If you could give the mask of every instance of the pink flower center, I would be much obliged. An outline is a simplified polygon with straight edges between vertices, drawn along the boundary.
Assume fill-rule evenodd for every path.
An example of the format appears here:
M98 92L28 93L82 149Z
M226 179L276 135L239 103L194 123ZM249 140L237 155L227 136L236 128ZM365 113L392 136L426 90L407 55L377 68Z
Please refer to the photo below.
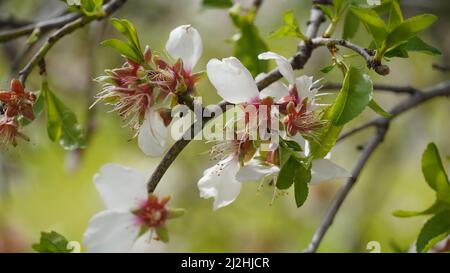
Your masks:
M159 227L163 225L167 219L168 212L166 206L166 205L170 198L163 198L160 200L154 195L149 195L147 200L141 204L140 208L133 212L137 217L140 224L146 227L151 228L155 228Z

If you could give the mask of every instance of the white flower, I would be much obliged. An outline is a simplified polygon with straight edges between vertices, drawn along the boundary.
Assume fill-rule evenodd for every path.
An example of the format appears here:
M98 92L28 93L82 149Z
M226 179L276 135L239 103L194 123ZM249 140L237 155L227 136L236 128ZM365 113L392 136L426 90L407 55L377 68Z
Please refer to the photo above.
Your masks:
M153 228L159 236L159 231L165 231L165 223L167 219L171 218L171 211L164 206L169 200L169 198L163 198L159 201L155 195L147 195L146 186L146 178L136 170L123 167L117 164L107 164L102 167L99 174L94 175L94 183L98 191L106 206L106 210L99 212L92 217L84 234L83 240L88 252L125 252L130 251L136 240L144 231L150 239ZM173 216L180 216L179 211L178 214Z
M284 57L278 54L271 52L265 52L258 55L258 58L262 60L268 60L272 59L276 61L279 71L288 82L293 85L295 84L295 77L293 69L289 61Z
M190 73L200 58L202 54L203 50L202 40L200 34L195 28L190 25L181 25L170 32L169 38L166 44L166 50L172 57L176 59L181 58L183 61L184 69Z
M239 169L239 163L236 157L231 155L210 168L204 171L203 177L198 182L198 186L200 193L200 197L207 199L210 198L214 198L213 209L216 210L230 204L236 199L240 192L241 187L241 183L237 181L235 177Z
M284 78L287 80L291 87L294 87L297 92L296 96L298 96L300 100L308 99L308 110L314 110L320 104L316 104L316 96L319 88L315 87L319 81L313 82L313 77L304 75L296 78L295 77L293 69L289 61L284 57L278 54L271 52L264 52L257 57L262 60L275 60L277 64L278 69ZM267 88L272 89L272 90L268 92L275 92L281 97L289 95L290 88L288 86L281 84L277 84L276 86L272 86L273 84ZM272 91L274 87L278 91Z
M245 66L235 57L229 57L221 60L215 59L210 60L207 65L207 74L209 79L218 92L219 95L226 101L236 104L248 103L251 102L258 101L260 97L258 89L254 80L251 74Z
M147 112L144 120L140 128L138 138L138 145L145 155L149 156L154 157L160 156L165 151L167 135L168 135L168 128L166 127L162 118L158 111L156 111L151 107Z
M260 93L260 98L273 97L275 101L279 101L284 97L289 95L288 88L285 84L279 81L276 81L267 87L263 89ZM268 75L265 73L261 73L255 77L256 82L266 77Z
M201 56L203 49L202 40L198 31L193 27L189 25L182 25L172 30L166 45L167 52L175 59L181 58L183 62L183 67L186 73L190 74ZM157 157L163 154L166 148L168 134L169 130L160 114L157 110L158 106L153 105L146 112L145 117L140 129L138 137L138 145L145 155L153 157Z
M329 160L331 154L327 154L327 158L321 159L315 159L312 161L311 172L312 177L309 183L312 184L318 184L323 182L334 181L350 177L352 176L348 171ZM243 167L241 167L236 176L236 179L241 182L254 181L259 181L263 182L271 178L276 179L280 170L278 166L268 164L264 164L257 160L253 160ZM297 135L296 140L303 148L307 157L309 153L309 144L299 135Z

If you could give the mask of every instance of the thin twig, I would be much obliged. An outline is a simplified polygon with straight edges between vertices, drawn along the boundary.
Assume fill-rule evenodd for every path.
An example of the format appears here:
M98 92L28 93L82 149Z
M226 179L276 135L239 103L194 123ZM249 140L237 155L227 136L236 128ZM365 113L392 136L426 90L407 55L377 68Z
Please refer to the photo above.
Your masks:
M153 192L168 169L181 152L191 141L187 139L183 138L177 141L167 152L158 165L148 181L147 185L147 189L149 193ZM294 69L302 69L303 67L309 59L314 48L313 44L302 42L299 45L297 54L291 59L291 64ZM321 23L325 20L322 12L318 7L314 5L311 11L310 19L307 30L307 35L312 38L316 37ZM281 73L276 69L266 75L264 78L257 82L257 86L260 91L267 87L282 77ZM192 131L195 135L194 128L198 127L198 122L201 122L203 126L210 118L204 118L198 121L197 124L193 124L186 134L190 134ZM315 4L329 4L329 1L314 0ZM219 105L223 107L227 104L222 101Z
M383 140L386 134L389 121L385 120L383 126L379 126L376 134L365 146L359 159L352 172L352 177L348 178L348 179L344 185L337 194L325 216L321 224L314 234L310 243L308 247L305 252L316 252L321 242L327 231L332 224L337 213L348 194L356 182L362 170L365 166L368 160L373 153Z
M341 206L352 188L358 180L361 172L370 157L383 140L387 132L388 127L392 121L392 119L407 111L412 109L436 97L450 97L450 81L445 81L423 91L399 104L389 112L394 116L390 119L380 118L375 121L369 122L375 124L377 128L377 132L375 135L364 148L361 155L352 172L352 177L349 178L341 189L337 194L324 217L322 222L314 234L308 247L304 252L316 252L326 233L332 224Z
M381 84L375 84L373 87L374 90L379 91L396 93L401 94L406 94L413 95L420 92L418 89L410 86L397 86ZM340 89L342 88L342 84L338 83L328 83L321 87L321 90L335 90Z
M71 21L58 30L47 39L47 40L35 54L31 59L19 73L19 79L24 85L28 76L33 69L39 62L56 43L62 38L76 30L86 25L95 20L100 20L107 17L122 6L127 0L112 0L103 6L104 11L104 15L100 17L89 16L83 16ZM0 40L1 42L1 35Z
M435 63L431 66L435 69L443 72L449 72L450 70L450 66L446 65L438 64L439 63Z
M82 13L69 13L58 17L38 22L30 24L17 28L0 32L0 42L10 41L17 38L31 34L35 29L39 29L42 33L43 32L50 30L59 28L82 17Z
M0 18L0 28L14 28L21 27L32 24L31 22L23 20L19 20L13 17L10 17L6 18Z
M330 47L341 46L350 49L363 57L365 60L368 68L373 70L377 73L383 76L389 74L390 70L388 66L383 64L379 61L376 61L373 56L375 55L375 51L370 49L364 48L348 41L342 39L326 38L322 37L318 37L311 40L311 43L315 46L326 46Z

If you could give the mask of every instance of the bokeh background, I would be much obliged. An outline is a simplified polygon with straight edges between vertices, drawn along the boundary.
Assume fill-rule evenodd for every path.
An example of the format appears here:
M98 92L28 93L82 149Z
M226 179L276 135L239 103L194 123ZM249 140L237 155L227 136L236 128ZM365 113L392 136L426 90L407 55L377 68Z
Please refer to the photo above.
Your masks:
M100 40L118 35L108 23L97 22L63 39L51 50L46 59L50 83L53 90L70 108L75 110L81 123L92 130L87 150L68 153L47 138L44 116L26 128L25 132L31 139L30 143L21 142L18 147L0 151L0 252L16 251L30 252L32 243L38 241L40 231L54 230L64 235L70 240L80 241L88 221L93 214L103 209L102 202L93 185L92 178L103 164L113 162L139 169L149 177L159 160L146 158L139 149L129 130L124 128L116 115L106 113L109 109L101 105L87 111L93 96L101 87L91 81L105 69L120 66L123 60L112 50L99 45ZM188 212L185 217L169 222L171 241L165 245L156 242L139 244L139 251L200 252L298 252L305 248L341 183L335 182L312 187L306 204L301 208L296 208L292 193L285 197L277 198L271 207L272 189L267 187L259 194L255 183L244 184L240 197L231 206L212 212L212 200L200 199L196 184L204 169L213 164L205 154L210 146L200 141L195 141L188 146L164 177L156 192L173 195L172 206L186 208ZM322 252L365 252L368 241L379 241L383 252L405 251L413 242L426 218L398 219L391 214L398 209L423 209L434 201L433 193L426 185L420 171L421 155L428 141L435 141L443 155L450 155L450 102L444 99L437 99L403 115L393 123L385 141L372 158L341 210L319 249ZM170 30L181 24L191 24L201 32L204 44L204 54L196 69L203 70L208 59L226 57L232 55L232 45L226 42L235 32L226 10L202 8L199 0L130 0L114 16L131 20L137 27L142 43L150 45L152 49L164 55L164 46ZM437 15L441 18L430 30L420 36L427 42L442 50L443 56L434 57L412 53L409 59L393 59L390 63L392 73L384 78L370 72L375 83L385 83L404 86L426 87L449 78L449 74L431 69L434 62L450 65L450 16L450 2L445 0L406 0L402 4L406 18L426 11ZM268 34L282 24L282 13L292 8L304 28L309 15L310 0L265 0L255 21L271 50L290 57L296 50L297 39L269 39ZM20 21L33 21L54 16L64 10L64 3L57 0L0 0L0 19L13 17ZM0 89L6 89L20 66L16 61L24 51L25 38L0 45ZM364 143L373 131L368 130L338 145L333 151L333 160L350 169L358 156L357 146ZM331 62L326 48L315 51L306 68L295 73L312 75L328 82L343 81L338 70L325 75L318 70ZM206 78L200 84L199 89L207 105L220 100ZM388 109L406 96L376 93L377 101ZM370 110L348 125L349 129L376 116ZM40 80L35 70L27 85L29 90L39 90ZM354 41L367 47L369 38L361 27ZM354 57L353 62L363 66L363 60ZM2 30L8 27L0 24Z

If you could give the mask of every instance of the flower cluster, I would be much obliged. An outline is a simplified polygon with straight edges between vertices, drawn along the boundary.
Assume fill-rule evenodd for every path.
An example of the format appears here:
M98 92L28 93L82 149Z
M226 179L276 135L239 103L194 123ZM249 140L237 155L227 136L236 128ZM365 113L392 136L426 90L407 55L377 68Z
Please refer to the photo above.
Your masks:
M132 128L138 132L138 145L147 156L159 156L164 152L168 133L168 127L172 120L170 110L178 104L183 104L186 98L196 94L195 86L203 73L194 73L193 69L202 54L203 49L200 34L196 29L189 25L182 25L171 31L165 48L172 58L177 60L172 64L152 53L148 46L143 53L144 63L138 63L128 58L126 62L122 67L105 71L107 76L102 76L96 79L103 84L103 91L96 96L98 101L102 101L113 107L112 111L117 112L128 124Z
M223 99L240 107L254 105L257 109L264 104L277 107L269 107L268 118L284 124L284 129L275 133L286 138L290 137L300 145L303 151L298 153L300 157L309 157L309 141L317 140L317 131L327 124L321 117L320 103L318 105L317 82L313 82L312 77L304 76L296 78L290 63L286 58L272 52L259 54L259 58L265 60L272 59L276 61L279 71L288 82L288 86L278 82L274 83L260 92L250 73L239 60L233 57L227 58L221 60L215 59L210 60L207 66L208 77ZM275 183L280 171L279 144L271 136L266 142L258 140L250 140L244 132L238 140L219 144L220 149L213 147L213 153L221 150L221 157L214 157L220 160L217 164L205 171L202 178L198 182L201 198L214 198L213 208L217 209L228 205L236 199L240 192L242 182L251 181L257 181ZM328 157L324 159L313 159L311 164L312 184L320 182L333 180L351 176L348 172L330 161ZM269 151L261 149L262 144L268 144ZM256 79L262 77L265 75L259 75ZM257 126L262 125L260 120ZM228 150L228 154L222 152Z
M184 214L184 210L180 209L175 209L166 207L171 197L164 197L160 199L154 194L147 195L146 186L146 178L139 172L135 170L123 167L117 164L107 164L102 167L99 174L94 177L94 183L107 208L93 216L84 235L84 242L87 248L88 252L113 252L130 251L138 238L144 236L151 239L156 232L156 239L165 242L169 240L166 224L167 220L179 217Z
M202 198L214 198L213 208L217 209L231 204L239 195L242 183L248 181L260 181L260 188L263 182L275 185L282 167L280 138L285 141L295 142L299 148L293 152L300 159L310 159L308 169L311 173L310 184L347 177L349 173L326 158L313 158L309 151L310 141L317 141L319 132L326 124L322 116L321 104L319 104L318 83L308 76L295 77L291 64L286 58L272 52L265 52L258 57L264 60L275 60L279 70L289 85L275 82L260 92L250 72L237 58L213 59L207 63L207 76L220 96L240 110L224 127L231 128L232 137L212 147L211 158L219 162L206 170L197 184ZM142 55L145 62L141 63L128 59L122 67L106 71L107 75L97 79L103 83L103 90L96 98L113 106L113 110L126 120L131 127L137 130L139 147L148 155L157 156L163 153L169 126L173 123L170 112L176 105L188 105L187 99L196 95L195 86L200 74L191 73L202 52L202 45L199 33L192 26L185 25L172 30L165 48L176 61L172 64L155 55L147 47ZM182 215L183 211L166 208L168 198L159 199L154 194L147 195L145 177L138 172L115 164L107 164L94 178L94 183L108 209L92 217L84 236L84 242L90 252L131 250L136 239L145 233L150 239L154 231L160 240L167 241L166 220ZM246 109L253 109L257 122ZM266 75L257 75L257 80Z
M20 127L19 118L23 117L30 121L34 120L35 116L33 110L33 106L36 100L35 94L25 91L23 85L19 80L13 79L11 82L10 90L6 91L0 91L0 100L3 104L3 112L0 118L0 145L4 146L12 144L13 146L17 146L17 137L27 141L29 141L28 137L19 131Z

